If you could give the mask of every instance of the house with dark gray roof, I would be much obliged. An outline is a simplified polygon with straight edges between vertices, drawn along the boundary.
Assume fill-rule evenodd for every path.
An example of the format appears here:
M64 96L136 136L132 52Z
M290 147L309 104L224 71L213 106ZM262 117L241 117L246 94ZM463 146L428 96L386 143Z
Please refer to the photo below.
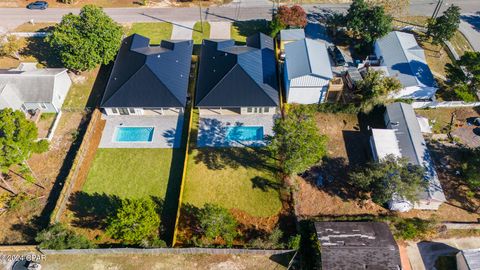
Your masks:
M402 269L398 245L395 241L386 223L378 222L316 222L315 227L318 240L321 247L321 259L322 269L335 270L363 270L367 269L384 270L398 270Z
M261 33L247 37L246 46L236 46L234 40L204 40L201 49L199 71L196 88L195 105L200 110L200 114L275 114L279 105L279 97L273 39Z
M330 60L325 43L307 38L285 44L285 58L283 67L284 80L285 84L286 102L290 103L309 104L318 104L326 101L330 83L333 78L333 75Z
M25 112L38 110L43 112L52 113L59 112L67 95L72 83L66 69L64 68L37 68L37 63L21 63L16 69L6 69L0 70L0 109L10 108L16 110L21 110Z
M193 44L191 40L181 41L163 40L159 46L149 46L150 39L137 34L124 38L113 67L100 106L107 115L166 115L182 113L186 104Z
M374 46L375 54L380 61L381 69L387 76L397 78L404 87L399 92L395 94L394 98L404 98L418 100L434 100L437 89L433 75L427 63L424 51L418 44L413 34L396 31L393 31L384 37L376 41Z
M419 202L413 203L401 198L393 198L389 203L389 209L396 211L408 211L412 209L433 210L437 210L446 199L433 162L422 134L420 126L412 106L408 104L397 102L386 106L386 111L384 115L384 121L387 129L372 129L372 135L370 139L370 143L374 159L378 161L384 158L388 155L407 158L411 164L423 166L425 169L425 179L428 183L427 189L419 191Z

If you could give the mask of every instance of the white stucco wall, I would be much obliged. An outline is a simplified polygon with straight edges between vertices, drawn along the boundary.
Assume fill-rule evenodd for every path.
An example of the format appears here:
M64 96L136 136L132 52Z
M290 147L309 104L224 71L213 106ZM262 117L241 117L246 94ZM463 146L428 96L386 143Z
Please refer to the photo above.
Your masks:
M64 101L70 89L72 83L70 78L66 70L65 71L61 73L56 75L54 89L52 99L52 103L56 108L60 110L62 108L63 104Z

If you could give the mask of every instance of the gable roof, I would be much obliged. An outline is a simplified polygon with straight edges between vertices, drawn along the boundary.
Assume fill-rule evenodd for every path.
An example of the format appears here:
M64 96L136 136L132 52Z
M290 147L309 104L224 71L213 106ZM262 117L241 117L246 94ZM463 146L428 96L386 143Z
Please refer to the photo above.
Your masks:
M387 224L380 222L316 222L315 227L318 239L320 243L322 251L321 253L322 269L330 269L334 270L347 269L351 270L360 269L375 269L396 270L400 269L401 262L400 261L399 249L391 233Z
M418 86L423 87L435 87L435 82L431 71L426 61L424 51L418 44L413 34L396 31L393 31L384 37L376 41L376 44L381 51L383 58L383 65L387 66L390 76L398 78L404 87Z
M195 102L195 106L200 107L227 107L270 106L275 107L279 105L279 99L273 39L261 33L259 33L247 38L247 46L236 46L234 40L204 40L202 46L200 58L200 63Z
M193 49L193 45L192 41L162 41L160 46L149 46L149 38L135 34L124 39L116 59L106 87L104 95L101 102L101 107L138 107L149 108L172 107L184 107L186 102L191 61L191 54Z
M429 182L426 192L419 195L426 199L434 199L440 201L446 201L446 199L435 169L434 165L422 134L421 129L412 106L405 103L396 102L386 106L386 111L389 121L386 125L390 129L394 129L401 155L409 160L413 164L425 167L426 171L426 178Z
M329 80L333 78L333 75L327 49L325 43L306 38L300 40L288 43L285 46L285 58L287 77L290 80L304 76L309 75L317 76Z
M52 103L55 95L55 92L63 87L69 88L71 84L65 85L58 85L61 80L56 81L59 76L67 76L67 69L63 68L52 68L36 69L36 63L21 63L18 68L12 69L4 69L0 70L0 108L10 107L14 109L19 109L21 105L17 106L18 104L29 103Z

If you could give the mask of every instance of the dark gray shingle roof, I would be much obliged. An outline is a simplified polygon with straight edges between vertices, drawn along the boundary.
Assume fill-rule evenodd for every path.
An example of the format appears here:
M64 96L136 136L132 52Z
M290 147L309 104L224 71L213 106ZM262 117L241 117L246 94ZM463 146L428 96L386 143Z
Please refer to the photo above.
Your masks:
M148 108L171 107L184 107L186 103L192 51L193 47L192 41L162 41L160 46L149 46L149 39L137 34L135 34L124 39L116 59L101 103L101 107L139 107Z
M195 106L202 107L219 107L278 106L279 102L278 87L276 72L276 65L273 47L273 39L263 34L259 33L252 36L247 39L247 46L235 46L234 40L204 40L202 46L200 58L200 63L195 102Z

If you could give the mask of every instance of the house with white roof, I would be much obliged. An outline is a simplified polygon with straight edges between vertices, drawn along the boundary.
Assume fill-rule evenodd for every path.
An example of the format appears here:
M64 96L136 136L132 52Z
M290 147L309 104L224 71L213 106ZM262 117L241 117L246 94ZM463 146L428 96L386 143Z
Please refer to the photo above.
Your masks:
M480 249L469 249L465 250L462 250L456 254L457 270L480 270Z
M6 69L0 70L0 109L10 108L14 110L21 110L25 112L38 110L49 113L55 113L59 112L66 97L72 83L67 73L67 69L63 68L49 68L39 69L36 67L37 63L21 63L16 69Z
M329 57L325 43L307 38L285 44L285 61L283 70L285 86L286 103L315 104L325 102L328 93L330 82L334 78Z
M412 209L431 210L437 210L446 199L432 160L421 131L420 126L412 106L408 104L396 102L387 106L384 118L386 129L372 129L372 134L370 141L373 156L376 161L382 160L389 155L407 158L411 164L423 166L425 169L425 181L428 181L427 189L419 193L419 200L416 204L400 198L393 198L389 203L389 208L394 211L408 211Z
M374 47L375 54L380 61L380 67L371 67L374 69L379 69L383 71L386 76L397 78L404 87L399 92L395 94L394 98L399 98L412 99L420 101L427 101L434 100L437 89L433 75L427 63L424 51L418 44L413 34L396 31L393 31L384 37L376 41Z

